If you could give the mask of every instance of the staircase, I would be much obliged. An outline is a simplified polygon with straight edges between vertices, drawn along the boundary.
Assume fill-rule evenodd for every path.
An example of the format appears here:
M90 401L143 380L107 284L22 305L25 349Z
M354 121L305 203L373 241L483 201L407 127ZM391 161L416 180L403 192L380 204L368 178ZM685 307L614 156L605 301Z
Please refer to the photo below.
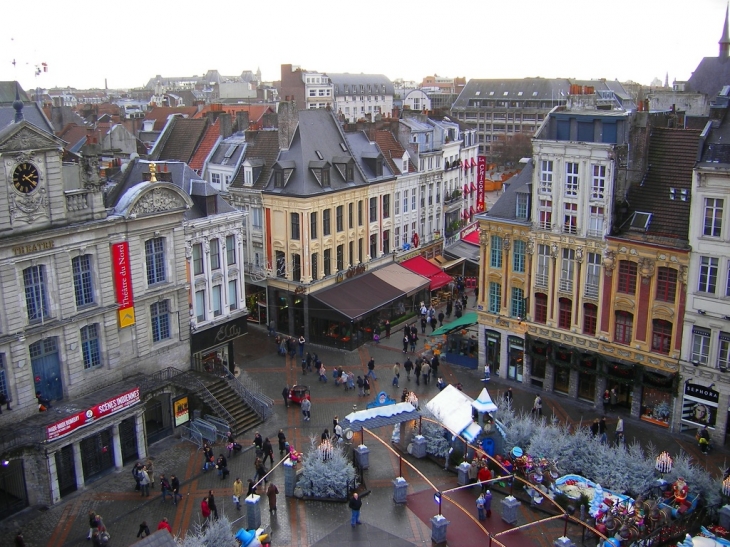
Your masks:
M221 378L207 386L208 391L233 419L234 436L241 435L262 423L261 419L257 414L240 396L236 391L226 380ZM219 416L230 423L232 421L226 416Z

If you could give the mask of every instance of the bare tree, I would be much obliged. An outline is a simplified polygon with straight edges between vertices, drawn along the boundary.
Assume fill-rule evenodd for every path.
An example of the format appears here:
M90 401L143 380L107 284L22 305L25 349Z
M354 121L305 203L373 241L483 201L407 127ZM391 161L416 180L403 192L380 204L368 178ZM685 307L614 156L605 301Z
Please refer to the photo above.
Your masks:
M492 144L492 158L499 166L510 167L516 166L520 159L532 156L532 149L531 136L521 133L508 136L501 136Z

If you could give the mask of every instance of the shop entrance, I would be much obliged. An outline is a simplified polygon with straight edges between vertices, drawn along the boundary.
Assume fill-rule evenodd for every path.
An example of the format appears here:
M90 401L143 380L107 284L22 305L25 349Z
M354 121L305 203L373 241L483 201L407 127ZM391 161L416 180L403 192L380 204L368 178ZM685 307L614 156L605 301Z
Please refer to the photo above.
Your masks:
M485 330L486 344L485 353L486 363L490 365L490 370L492 374L499 375L500 363L501 335L499 332L489 330Z
M617 395L617 401L615 406L621 408L628 409L630 410L632 405L633 391L633 385L625 383L611 382L607 382L607 389L611 389L612 386L616 391Z
M514 336L508 336L507 342L508 344L508 360L509 364L508 369L508 378L521 382L523 381L524 363L524 340Z
M149 445L167 436L172 433L172 428L170 422L169 416L166 416L165 410L169 405L165 404L161 401L157 399L151 399L146 405L144 417L146 426L147 440Z
M10 460L7 466L0 467L0 519L3 519L22 510L28 506L27 494L24 476L23 460Z
M119 426L120 440L123 464L125 464L138 459L137 438L136 431L135 418L131 417L121 422Z
M61 498L77 490L75 463L73 452L73 445L67 445L55 453L55 458L57 478Z
M99 477L114 467L113 454L113 441L110 429L106 429L95 435L89 436L81 441L80 445L82 464L85 482L87 483L94 479Z

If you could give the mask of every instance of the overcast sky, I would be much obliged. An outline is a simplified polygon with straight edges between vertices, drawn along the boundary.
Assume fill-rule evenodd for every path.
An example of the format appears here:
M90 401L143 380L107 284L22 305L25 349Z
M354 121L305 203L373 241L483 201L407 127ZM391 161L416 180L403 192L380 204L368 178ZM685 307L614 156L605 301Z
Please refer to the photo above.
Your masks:
M420 81L427 75L474 78L598 78L631 80L647 85L655 78L686 81L703 57L717 55L728 0L459 0L414 2L398 0L321 0L314 3L298 0L162 3L143 1L76 0L72 2L37 0L30 3L13 1L2 7L3 30L0 36L0 80L19 80L24 88L66 86L81 88L99 87L122 88L143 86L152 76L196 76L216 68L222 75L238 75L244 70L261 70L263 81L280 80L280 64L289 63L318 72L380 73L390 78ZM47 62L48 72L34 77L34 67Z

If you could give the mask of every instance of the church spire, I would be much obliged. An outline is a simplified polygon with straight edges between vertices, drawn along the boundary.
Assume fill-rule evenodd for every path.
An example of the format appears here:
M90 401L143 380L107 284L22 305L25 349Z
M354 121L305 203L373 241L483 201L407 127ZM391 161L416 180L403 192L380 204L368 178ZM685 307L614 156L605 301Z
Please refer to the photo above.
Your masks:
M720 47L719 50L719 57L722 59L727 59L730 55L730 35L729 24L730 6L730 2L726 10L726 15L724 23L722 36L719 42Z

